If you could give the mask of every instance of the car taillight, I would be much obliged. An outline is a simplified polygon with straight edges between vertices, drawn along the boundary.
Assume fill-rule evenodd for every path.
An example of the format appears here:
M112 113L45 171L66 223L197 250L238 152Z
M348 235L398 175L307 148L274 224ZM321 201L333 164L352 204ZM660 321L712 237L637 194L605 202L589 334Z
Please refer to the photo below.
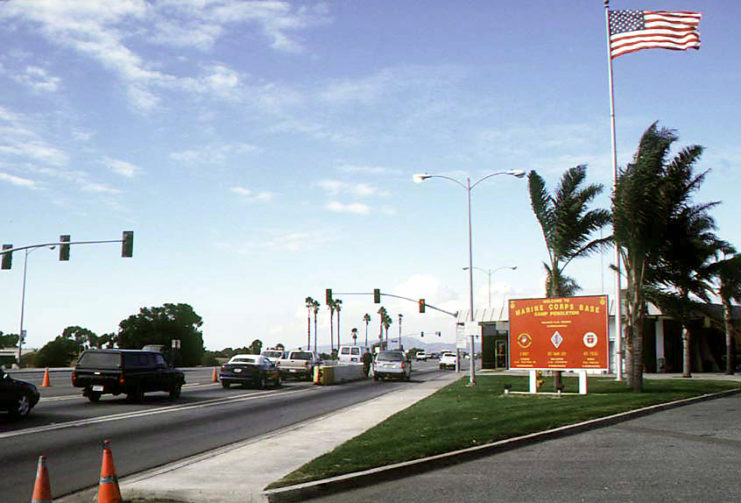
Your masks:
M402 362L401 367L403 370L406 366L406 362Z
M72 376L71 380L72 378L72 383L74 386L75 382L76 384L77 376L75 372L73 372Z
M123 386L125 383L125 379L124 377L120 377L119 380L119 384Z
M305 361L305 367L308 367L309 365L309 361L307 361L309 360Z

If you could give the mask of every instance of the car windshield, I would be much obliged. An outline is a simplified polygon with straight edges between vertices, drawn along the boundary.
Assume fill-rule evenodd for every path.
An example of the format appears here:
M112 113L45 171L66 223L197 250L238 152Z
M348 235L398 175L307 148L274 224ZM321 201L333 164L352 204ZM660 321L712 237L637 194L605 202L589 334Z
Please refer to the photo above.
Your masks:
M257 363L257 359L255 358L245 357L241 357L239 358L232 358L232 360L228 363L238 363L249 364L253 364Z
M85 352L80 358L78 362L78 366L97 368L120 368L121 364L121 360L120 353L98 352L94 351L92 352Z
M312 359L312 353L308 352L295 352L291 353L291 359L305 360L309 360Z
M405 360L404 354L400 352L390 351L382 351L377 355L377 360L390 361L401 361Z

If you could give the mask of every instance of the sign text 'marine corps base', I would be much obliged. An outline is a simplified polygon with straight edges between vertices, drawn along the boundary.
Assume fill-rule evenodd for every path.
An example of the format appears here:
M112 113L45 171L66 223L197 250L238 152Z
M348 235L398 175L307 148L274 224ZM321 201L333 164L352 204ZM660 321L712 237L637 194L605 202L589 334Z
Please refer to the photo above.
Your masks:
M584 297L525 299L511 300L509 304L509 325L510 369L572 370L583 369L608 369L608 296L582 296Z

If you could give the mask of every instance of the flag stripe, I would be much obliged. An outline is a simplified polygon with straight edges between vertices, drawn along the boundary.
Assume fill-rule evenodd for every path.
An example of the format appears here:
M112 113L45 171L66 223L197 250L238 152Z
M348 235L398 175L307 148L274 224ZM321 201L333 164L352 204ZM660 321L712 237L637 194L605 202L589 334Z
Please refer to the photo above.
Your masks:
M622 10L609 12L610 46L610 57L614 58L624 54L650 48L660 48L678 50L699 49L700 43L698 25L702 17L700 13L680 11L673 12L657 11L636 11Z

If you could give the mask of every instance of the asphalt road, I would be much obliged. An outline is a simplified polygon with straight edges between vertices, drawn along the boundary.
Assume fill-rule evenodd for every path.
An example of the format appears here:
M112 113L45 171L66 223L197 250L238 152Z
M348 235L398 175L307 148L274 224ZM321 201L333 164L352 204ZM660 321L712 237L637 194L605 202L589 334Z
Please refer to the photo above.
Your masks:
M39 388L43 398L24 421L11 421L6 415L0 415L0 499L3 503L24 502L30 499L38 456L45 454L52 484L52 496L57 497L98 484L101 461L101 442L110 439L117 472L120 477L165 464L225 445L257 436L373 398L410 383L362 381L339 386L319 387L307 382L288 381L278 390L260 390L233 388L225 390L212 382L212 369L187 369L185 386L180 400L171 403L166 393L149 393L141 404L129 404L123 396L105 395L98 404L91 404L70 382L70 372L54 371L51 375L52 388ZM416 364L412 380L422 380L437 372L436 364ZM42 373L11 372L13 376L40 385Z
M741 502L741 395L737 394L730 397L702 402L661 412L615 425L537 444L413 476L391 481L379 480L378 484L310 500L323 503L357 501L402 501L406 503L465 502L549 502L553 503L594 502Z

